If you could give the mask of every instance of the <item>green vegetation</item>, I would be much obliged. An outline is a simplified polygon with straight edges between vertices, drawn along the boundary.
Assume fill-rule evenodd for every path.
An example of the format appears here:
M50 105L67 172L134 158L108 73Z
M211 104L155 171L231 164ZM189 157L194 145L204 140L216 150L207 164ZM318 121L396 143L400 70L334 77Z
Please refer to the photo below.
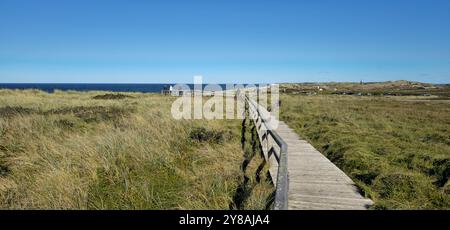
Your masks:
M249 119L249 115L247 110L246 115L247 119L242 122L241 137L241 144L244 151L244 155L241 167L243 174L243 179L236 191L233 204L231 208L234 209L271 209L272 207L274 195L274 190L269 172L269 164L264 160L264 156L254 122Z
M140 93L68 92L57 91L51 94L36 90L0 90L0 209L266 209L274 189L267 175L268 164L264 164L251 122L247 120L243 129L241 120L174 120L170 114L170 107L174 97ZM443 94L436 96L370 96L336 95L312 85L314 95L306 96L296 89L281 95L281 118L331 160L356 182L364 194L376 202L372 209L450 209L450 100ZM298 85L284 85L282 89L298 88ZM383 90L388 90L386 85L372 83ZM369 89L357 89L365 95ZM447 92L443 85L440 92Z
M407 95L412 96L426 96L447 99L450 97L450 85L438 85L400 80L399 81L377 82L372 82L364 83L366 82L355 83L349 82L313 83L283 84L281 86L281 91L290 94L328 94L351 95L382 95L405 96Z
M0 209L225 209L234 208L233 203L240 185L245 178L241 166L245 154L241 146L241 122L226 120L175 120L171 118L170 107L174 97L136 93L115 94L100 92L65 92L57 91L51 94L36 90L0 90ZM274 188L268 183L256 186L241 208L250 209L259 209L265 207L267 196Z
M281 119L283 120L351 177L363 191L364 195L370 198L375 202L374 209L450 209L450 141L450 100L432 100L428 97L411 96L407 97L398 97L327 95L306 96L302 95L282 94L281 99Z

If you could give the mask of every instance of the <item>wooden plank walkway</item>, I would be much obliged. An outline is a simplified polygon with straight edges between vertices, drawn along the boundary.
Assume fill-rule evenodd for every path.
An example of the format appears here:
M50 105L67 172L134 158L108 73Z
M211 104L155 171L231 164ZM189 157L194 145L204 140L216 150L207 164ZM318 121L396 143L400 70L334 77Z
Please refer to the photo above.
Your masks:
M289 181L288 204L288 209L319 210L363 210L368 208L372 203L372 201L363 197L360 193L352 180L329 160L306 141L301 139L288 125L281 121L276 131L279 135L288 145L288 163ZM270 172L272 177L276 183L278 165L276 161L271 160Z
M249 118L254 122L265 158L269 165L269 172L276 188L274 209L321 210L364 210L369 208L374 203L369 199L365 198L360 194L359 190L352 180L342 171L329 160L306 141L300 138L288 125L280 120L275 130L269 130L268 120L276 118L269 113L263 106L258 106L257 102L244 95L240 98L248 102Z

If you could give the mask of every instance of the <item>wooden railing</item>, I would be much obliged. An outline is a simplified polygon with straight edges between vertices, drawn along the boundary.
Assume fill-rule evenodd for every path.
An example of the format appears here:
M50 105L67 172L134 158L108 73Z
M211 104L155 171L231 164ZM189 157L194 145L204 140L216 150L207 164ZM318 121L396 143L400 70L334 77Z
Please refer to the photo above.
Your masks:
M254 123L266 161L276 165L277 168L276 173L271 173L272 179L276 187L274 203L273 209L278 210L286 210L288 207L288 200L289 180L287 163L288 165L288 147L285 141L273 130L268 121L270 114L264 107L258 105L258 103L247 95L243 94L240 94L240 98L249 106L244 106L248 109L249 117ZM272 164L271 168L275 166Z

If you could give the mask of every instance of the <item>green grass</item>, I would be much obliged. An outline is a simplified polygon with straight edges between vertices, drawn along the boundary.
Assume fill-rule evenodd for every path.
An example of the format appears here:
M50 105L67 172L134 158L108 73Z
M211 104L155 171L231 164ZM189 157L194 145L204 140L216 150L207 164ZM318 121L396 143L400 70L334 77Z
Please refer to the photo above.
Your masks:
M427 94L430 96L447 99L450 97L450 85L437 85L426 83L400 80L398 81L376 82L363 82L359 83L351 82L332 82L310 83L298 83L282 84L280 88L282 92L294 94L352 94L375 95L401 95L405 96L408 95L413 96L411 95L419 96Z
M110 94L103 92L57 92L50 94L35 90L0 90L0 209L235 209L236 192L241 189L246 196L239 209L265 209L267 200L274 187L266 179L267 165L263 169L260 181L256 179L255 173L263 161L259 153L251 148L251 122L247 123L245 148L241 149L241 120L173 120L170 114L170 107L174 97L140 93ZM450 209L450 119L450 100L433 100L429 97L364 97L329 95L304 96L282 94L281 99L281 118L348 174L362 190L365 195L375 201L374 209ZM245 160L248 164L244 171L240 168Z
M244 156L240 143L241 124L239 120L174 120L171 116L170 107L174 97L137 93L115 94L100 92L65 92L57 91L51 94L36 90L0 90L0 209L229 209L236 191L244 175L240 167ZM245 209L260 209L266 202L264 195L271 192L273 188L269 186L261 186L248 200ZM199 134L199 130L214 138L206 138Z
M364 97L329 95L304 96L283 94L281 98L281 119L283 120L351 177L363 191L365 196L374 200L374 209L450 209L450 186L448 181L450 172L450 100L428 100L424 97Z

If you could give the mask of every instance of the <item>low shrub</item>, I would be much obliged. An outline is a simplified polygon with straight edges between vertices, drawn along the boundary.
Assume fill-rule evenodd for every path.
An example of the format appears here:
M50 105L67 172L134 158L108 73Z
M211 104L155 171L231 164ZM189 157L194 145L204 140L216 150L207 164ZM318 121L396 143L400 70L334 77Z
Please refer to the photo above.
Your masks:
M72 114L86 122L94 122L110 120L116 120L121 117L125 116L134 111L134 109L128 109L116 107L93 106L89 107L85 106L78 106L74 107L68 107L57 109L49 110L43 114Z
M193 129L192 129L189 135L189 137L193 140L200 142L208 142L217 143L215 144L223 143L227 136L224 131L218 130L207 129L203 127L197 127Z
M19 115L26 115L31 114L36 112L37 111L31 108L27 108L20 106L8 106L0 108L0 117L9 118Z
M118 100L128 98L133 98L133 97L128 95L122 94L116 93L118 94L111 94L97 95L93 97L93 99L100 100Z
M431 174L437 177L436 185L440 187L444 186L448 181L450 176L450 158L446 158L444 159L439 159L434 161L432 169L430 171Z

